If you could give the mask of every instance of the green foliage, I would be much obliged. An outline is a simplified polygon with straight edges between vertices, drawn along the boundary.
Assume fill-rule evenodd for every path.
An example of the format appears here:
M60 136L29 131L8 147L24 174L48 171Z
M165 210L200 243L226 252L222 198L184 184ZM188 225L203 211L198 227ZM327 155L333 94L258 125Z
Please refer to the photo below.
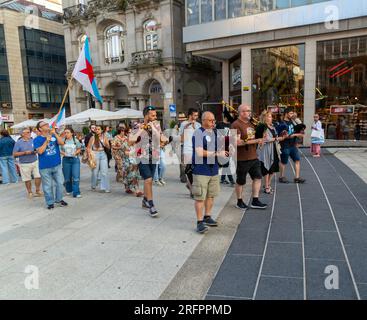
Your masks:
M82 131L83 133L83 135L87 135L89 132L89 128L87 127L83 127Z

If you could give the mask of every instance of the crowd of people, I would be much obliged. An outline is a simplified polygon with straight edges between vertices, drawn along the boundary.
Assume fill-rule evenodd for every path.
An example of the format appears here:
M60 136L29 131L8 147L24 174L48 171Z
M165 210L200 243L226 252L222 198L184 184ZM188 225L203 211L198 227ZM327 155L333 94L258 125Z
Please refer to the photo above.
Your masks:
M250 106L240 105L236 116L225 111L223 121L217 123L214 114L210 112L204 112L199 123L199 111L193 108L189 109L187 119L167 133L162 130L157 118L155 107L149 106L143 110L144 121L135 125L119 124L114 132L108 127L91 124L89 133L84 137L75 134L73 128L67 127L59 133L46 122L40 121L34 130L24 128L18 141L14 141L7 130L1 131L0 148L0 164L3 184L18 183L17 165L29 198L44 197L48 209L52 210L56 205L64 207L69 205L64 199L64 195L81 198L80 181L81 162L89 166L91 173L91 190L110 193L110 160L114 158L116 177L116 181L121 183L126 193L138 197L142 197L142 207L148 210L150 217L157 217L158 213L153 196L153 185L162 186L166 184L165 178L167 145L172 144L172 151L179 157L180 181L185 183L191 198L193 198L197 221L196 232L203 233L219 224L211 217L215 198L220 192L220 185L229 185L235 187L237 201L235 205L238 209L245 210L249 207L258 210L266 209L268 205L260 200L261 194L273 194L272 179L275 173L279 173L279 183L290 183L285 176L285 168L291 157L295 166L294 183L306 183L300 174L301 170L299 147L304 136L305 127L296 116L292 108L286 108L282 121L274 121L272 113L267 111L262 113L258 122L254 123ZM313 156L320 157L320 147L324 140L322 127L316 114L311 135L312 142L311 151ZM247 182L247 174L252 178L252 194L250 203L243 198L244 188ZM139 181L143 179L143 190L140 189ZM33 179L35 184L35 191L31 188Z

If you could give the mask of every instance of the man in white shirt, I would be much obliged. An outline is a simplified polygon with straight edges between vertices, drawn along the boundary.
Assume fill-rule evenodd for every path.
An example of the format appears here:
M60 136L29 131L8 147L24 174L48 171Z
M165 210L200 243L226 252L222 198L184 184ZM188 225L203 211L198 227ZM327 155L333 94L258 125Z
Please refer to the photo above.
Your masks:
M197 120L199 116L198 110L194 108L190 108L188 111L188 120L182 122L179 130L179 134L181 137L181 142L183 143L182 154L183 163L181 165L185 166L185 173L187 177L187 187L189 190L192 197L192 185L193 181L192 170L192 157L193 151L192 138L194 134L195 130L200 129L201 125Z

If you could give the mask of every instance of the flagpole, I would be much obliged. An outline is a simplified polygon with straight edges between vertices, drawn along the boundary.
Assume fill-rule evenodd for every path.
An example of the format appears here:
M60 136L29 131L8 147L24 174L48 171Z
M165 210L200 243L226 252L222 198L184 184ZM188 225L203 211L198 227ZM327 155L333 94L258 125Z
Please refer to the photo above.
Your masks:
M71 87L71 82L72 84L73 77L70 77L69 82L68 80L68 85L64 95L63 99L61 103L61 105L59 109L58 114L60 113L62 109L64 104L69 91Z

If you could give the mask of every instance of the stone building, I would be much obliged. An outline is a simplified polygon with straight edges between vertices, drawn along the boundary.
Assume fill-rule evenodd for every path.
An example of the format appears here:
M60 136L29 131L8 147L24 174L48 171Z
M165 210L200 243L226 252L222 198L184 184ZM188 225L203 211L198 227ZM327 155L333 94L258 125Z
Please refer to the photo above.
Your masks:
M114 110L125 107L142 110L146 105L155 105L158 109L158 115L167 124L170 119L169 105L175 104L178 112L186 111L190 107L199 107L203 101L219 101L221 93L220 69L217 64L205 59L186 54L182 39L182 29L184 22L184 1L180 0L93 0L87 1L63 0L64 18L64 31L69 74L71 73L86 35L89 36L91 56L98 87L103 100L103 105L95 101L77 84L73 85L70 94L70 101L73 113L79 112L89 107L101 108L107 110Z

